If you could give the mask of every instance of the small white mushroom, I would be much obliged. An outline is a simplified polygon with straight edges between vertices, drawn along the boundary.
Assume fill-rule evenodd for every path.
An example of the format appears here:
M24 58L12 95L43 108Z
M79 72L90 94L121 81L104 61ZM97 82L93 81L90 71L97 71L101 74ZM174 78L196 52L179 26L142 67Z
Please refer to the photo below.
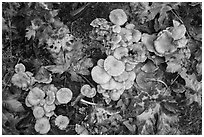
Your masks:
M91 88L90 85L86 84L82 86L80 92L81 90L81 94L84 96L88 97L89 98L93 98L96 94L96 89L95 88Z
M28 103L34 106L39 104L41 101L42 100L44 99L45 95L44 91L43 91L39 88L37 87L33 87L35 88L31 89L27 96Z
M121 9L116 9L112 11L111 10L109 17L110 21L115 24L117 25L121 25L120 26L126 23L127 21L127 16L125 12Z
M25 72L26 69L25 66L21 63L17 64L15 66L15 71L16 73L21 72Z
M104 59L100 59L97 61L97 65L102 68L104 67Z
M73 95L72 91L68 88L62 88L58 90L56 94L56 97L59 104L66 104L71 101Z
M51 127L49 121L49 119L45 117L43 117L41 118L36 120L35 127L34 127L36 132L39 132L40 134L44 134L48 133Z
M43 117L45 113L43 108L39 106L35 106L33 109L33 114L36 119L42 118Z
M55 120L55 125L59 127L60 130L65 130L70 121L68 117L67 116L59 115Z

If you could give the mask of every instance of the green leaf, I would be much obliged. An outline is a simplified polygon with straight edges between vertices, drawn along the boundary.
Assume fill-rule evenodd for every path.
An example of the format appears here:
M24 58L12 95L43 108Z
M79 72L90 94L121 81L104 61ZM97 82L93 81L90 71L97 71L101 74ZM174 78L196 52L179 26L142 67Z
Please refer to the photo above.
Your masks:
M21 102L20 102L16 99L7 99L9 100L5 100L4 103L6 108L13 112L20 112L24 111L24 107L23 107Z

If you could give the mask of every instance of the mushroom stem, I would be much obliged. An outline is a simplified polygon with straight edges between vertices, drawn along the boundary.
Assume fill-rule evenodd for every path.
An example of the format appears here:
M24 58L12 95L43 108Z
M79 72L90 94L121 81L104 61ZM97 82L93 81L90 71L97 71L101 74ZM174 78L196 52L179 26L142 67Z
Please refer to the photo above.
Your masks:
M80 93L77 97L71 104L71 106L74 106L85 96Z
M97 104L90 102L87 101L83 99L79 100L83 103L96 106Z

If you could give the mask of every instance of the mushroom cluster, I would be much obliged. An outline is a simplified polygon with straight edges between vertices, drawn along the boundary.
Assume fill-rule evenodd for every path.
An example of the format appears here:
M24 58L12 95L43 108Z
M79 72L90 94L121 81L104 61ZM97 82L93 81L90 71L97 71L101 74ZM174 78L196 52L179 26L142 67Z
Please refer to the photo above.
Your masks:
M30 90L25 100L25 103L27 107L31 107L33 111L33 115L35 118L36 119L35 130L41 134L46 134L50 129L50 125L49 120L51 116L55 115L54 111L56 107L56 105L65 104L66 104L71 100L72 96L72 92L70 89L66 88L62 88L58 90L53 84L47 85L42 85L38 84ZM60 129L65 126L60 127ZM58 126L60 125L58 124L57 124Z
M134 82L136 76L133 70L134 67L131 66L131 64L123 62L124 61L119 60L113 56L111 55L104 60L100 59L99 61L98 59L97 65L94 67L93 68L91 72L92 79L98 84L99 84L97 91L98 93L102 93L102 95L106 98L110 98L110 99L115 101L119 100L120 96L122 95L124 91L131 88Z
M161 56L165 56L173 53L179 49L180 48L185 48L188 41L188 40L185 35L186 31L186 29L184 25L175 20L173 20L173 27L169 27L164 30L160 32L156 35L156 34L149 35L144 33L142 36L142 41L146 47L150 52L154 52L156 55Z
M16 64L15 68L15 72L17 72L12 76L11 81L14 85L22 89L27 91L28 89L29 91L29 86L33 85L35 81L35 80L32 73L28 71L24 71L26 70L25 66L21 63L17 64Z

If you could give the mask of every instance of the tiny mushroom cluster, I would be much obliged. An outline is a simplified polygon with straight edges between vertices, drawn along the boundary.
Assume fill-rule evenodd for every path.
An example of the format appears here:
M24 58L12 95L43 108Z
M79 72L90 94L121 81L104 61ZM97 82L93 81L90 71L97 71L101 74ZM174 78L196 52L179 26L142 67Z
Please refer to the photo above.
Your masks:
M49 120L52 115L56 116L56 114L54 112L55 108L56 110L56 105L67 104L72 98L72 92L70 89L66 88L62 88L58 90L53 84L48 84L50 85L38 85L31 89L28 94L25 100L25 105L26 103L27 107L31 107L33 111L33 115L35 118L36 119L35 130L41 134L45 134L49 132L50 128L50 125ZM69 124L69 120L68 117L59 115L55 120L55 124L62 130L66 128L67 127L65 126Z
M25 66L21 63L17 64L16 64L15 68L15 72L17 72L12 76L11 81L14 85L22 89L27 91L28 89L29 91L29 87L34 84L35 81L32 73L28 71L24 71L26 70Z

